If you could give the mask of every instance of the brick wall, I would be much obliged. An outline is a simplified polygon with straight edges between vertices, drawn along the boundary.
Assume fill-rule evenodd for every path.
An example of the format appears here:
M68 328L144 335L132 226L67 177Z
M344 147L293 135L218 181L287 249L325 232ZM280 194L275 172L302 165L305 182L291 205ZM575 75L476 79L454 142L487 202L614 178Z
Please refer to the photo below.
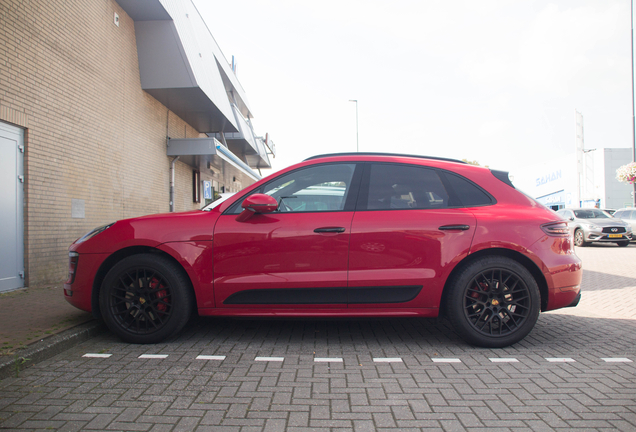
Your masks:
M170 158L166 156L166 133L172 137L200 137L199 133L141 89L133 21L113 0L0 0L0 119L26 128L25 253L27 284L31 286L60 283L65 278L67 269L67 248L75 239L94 227L119 219L169 210ZM175 211L199 208L192 200L192 167L176 162ZM84 204L85 218L72 217L72 201ZM116 11L120 18L119 28L112 22ZM212 176L210 171L202 174L202 180Z

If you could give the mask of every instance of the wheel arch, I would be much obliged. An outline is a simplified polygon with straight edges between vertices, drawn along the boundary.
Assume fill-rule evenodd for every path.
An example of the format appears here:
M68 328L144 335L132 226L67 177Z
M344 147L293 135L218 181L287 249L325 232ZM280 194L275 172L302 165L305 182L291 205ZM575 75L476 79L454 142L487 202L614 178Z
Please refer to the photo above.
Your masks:
M184 268L182 264L171 255L163 251L153 247L147 246L132 246L117 251L110 255L100 266L93 281L91 300L91 307L93 316L98 319L102 319L99 303L99 299L102 283L106 275L113 266L124 259L131 256L143 254L152 254L164 257L176 264L181 270L189 283L189 288L194 296L194 291L192 281L188 273Z
M519 252L510 249L500 248L493 248L491 249L484 249L469 255L455 266L447 279L443 289L439 312L441 318L446 312L446 304L450 286L453 282L455 275L465 267L478 259L489 256L497 256L509 258L524 266L531 274L534 278L539 288L541 303L541 311L544 311L547 307L549 291L546 279L540 269L531 259Z

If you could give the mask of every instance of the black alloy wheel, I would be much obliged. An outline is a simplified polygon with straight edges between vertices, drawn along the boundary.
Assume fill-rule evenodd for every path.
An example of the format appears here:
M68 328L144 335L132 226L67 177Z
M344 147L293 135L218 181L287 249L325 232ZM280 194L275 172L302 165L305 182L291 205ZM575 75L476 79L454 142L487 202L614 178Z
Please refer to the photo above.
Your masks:
M176 333L183 328L189 319L193 308L193 297L188 278L179 266L165 257L148 254L130 256L119 262L109 271L104 280L100 292L100 310L108 327L124 341L132 343L156 343Z
M452 324L459 335L469 343L479 346L493 348L509 346L524 338L532 329L537 321L540 310L540 296L537 283L528 270L518 262L506 257L491 256L478 259L459 271L455 276L450 287L451 291L447 303L447 312Z

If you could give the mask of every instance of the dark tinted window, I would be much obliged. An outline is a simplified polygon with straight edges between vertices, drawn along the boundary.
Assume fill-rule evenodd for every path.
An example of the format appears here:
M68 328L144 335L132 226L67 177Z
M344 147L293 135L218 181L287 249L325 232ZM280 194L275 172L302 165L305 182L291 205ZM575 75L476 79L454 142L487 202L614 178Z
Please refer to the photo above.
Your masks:
M461 203L462 207L470 207L488 205L492 204L493 202L492 198L476 185L464 178L450 173L445 173L446 177L453 191Z
M324 164L297 170L278 177L252 193L263 193L274 197L279 203L279 212L304 212L343 211L350 188L355 168L355 164ZM239 201L228 212L237 214L241 212L242 208Z
M598 209L580 209L578 210L574 210L575 217L579 219L584 219L605 218L611 218L610 215Z
M361 204L363 209L372 210L401 209L419 209L446 208L453 205L452 200L442 182L436 170L419 167L393 164L373 164L370 168L368 196Z

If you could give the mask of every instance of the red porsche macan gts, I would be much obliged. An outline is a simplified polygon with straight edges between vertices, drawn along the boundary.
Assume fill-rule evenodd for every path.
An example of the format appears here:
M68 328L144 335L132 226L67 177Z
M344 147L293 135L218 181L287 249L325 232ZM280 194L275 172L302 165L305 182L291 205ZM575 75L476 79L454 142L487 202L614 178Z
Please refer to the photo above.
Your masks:
M154 215L123 220L95 229L70 245L69 280L64 284L66 299L73 305L101 317L122 340L134 343L156 343L182 330L195 310L199 315L271 317L433 317L442 314L449 318L458 334L471 344L487 347L505 347L522 339L532 330L540 312L576 305L580 297L581 263L575 254L567 224L558 215L515 189L506 173L447 159L402 155L353 153L314 157L274 174L223 201L197 211Z

